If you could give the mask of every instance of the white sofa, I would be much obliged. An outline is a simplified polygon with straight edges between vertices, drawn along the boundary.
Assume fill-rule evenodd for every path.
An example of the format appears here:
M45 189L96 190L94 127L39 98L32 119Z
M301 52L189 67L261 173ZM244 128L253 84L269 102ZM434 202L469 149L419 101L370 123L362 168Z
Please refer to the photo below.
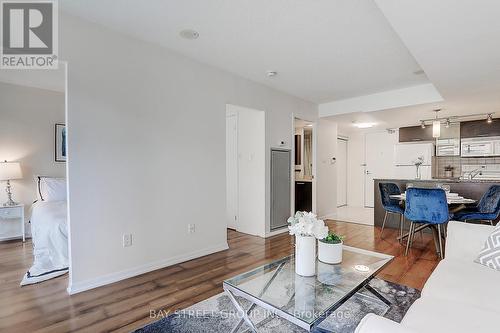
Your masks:
M492 231L494 227L453 221L449 223L446 245L445 259L440 262L426 283L422 291L421 298L414 302L400 323L372 314L366 315L357 327L355 333L400 333L465 332L469 333L494 332L500 332L500 272L473 262L482 248L485 241Z

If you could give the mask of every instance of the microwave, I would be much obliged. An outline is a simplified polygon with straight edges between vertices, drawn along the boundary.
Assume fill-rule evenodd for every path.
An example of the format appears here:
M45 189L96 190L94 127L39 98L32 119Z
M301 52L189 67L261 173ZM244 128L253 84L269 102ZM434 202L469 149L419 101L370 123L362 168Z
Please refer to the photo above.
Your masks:
M436 156L460 156L460 140L458 139L438 139L436 142Z
M500 155L500 137L490 137L488 138L483 137L479 138L472 138L462 139L461 146L461 157L483 157L496 156Z

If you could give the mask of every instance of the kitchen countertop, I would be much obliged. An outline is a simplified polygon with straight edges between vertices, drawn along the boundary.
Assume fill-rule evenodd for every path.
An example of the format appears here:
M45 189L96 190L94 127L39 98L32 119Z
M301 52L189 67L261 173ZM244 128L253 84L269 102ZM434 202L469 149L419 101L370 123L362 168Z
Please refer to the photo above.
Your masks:
M383 178L374 179L374 180L383 181L395 181L416 182L426 182L447 183L500 183L500 179L471 179L473 180L455 178L445 179L436 179L436 178L424 180L420 179L403 179Z
M304 178L306 179L297 178L296 177L295 182L312 182L312 179Z

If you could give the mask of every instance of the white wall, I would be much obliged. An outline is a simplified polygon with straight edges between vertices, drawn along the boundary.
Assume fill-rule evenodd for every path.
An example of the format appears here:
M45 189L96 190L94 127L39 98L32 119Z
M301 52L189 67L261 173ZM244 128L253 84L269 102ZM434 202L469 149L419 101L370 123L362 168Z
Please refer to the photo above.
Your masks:
M225 106L229 103L265 111L266 135L265 151L266 189L266 230L269 230L269 177L270 147L285 139L287 148L293 143L292 114L306 118L317 118L317 106L195 61L168 50L145 43L62 13L60 17L60 40L61 58L68 61L68 113L70 236L70 255L71 259L70 292L76 292L226 248L225 190ZM133 247L122 248L122 236L125 232L133 234ZM196 223L196 233L188 234L187 223Z
M33 178L34 174L61 177L65 177L65 163L55 162L54 151L54 130L55 123L65 123L64 93L41 89L3 83L0 83L0 161L20 161L24 179L11 181L14 200L26 205L26 218L28 214L28 209L36 198L36 187ZM7 200L4 189L5 183L1 182L0 187L0 205ZM0 225L0 234L2 234L2 225Z
M335 162L332 163L332 158L336 157L337 145L337 124L328 120L320 119L317 124L317 165L316 169L317 201L317 215L322 218L329 217L334 217L337 211L337 168Z

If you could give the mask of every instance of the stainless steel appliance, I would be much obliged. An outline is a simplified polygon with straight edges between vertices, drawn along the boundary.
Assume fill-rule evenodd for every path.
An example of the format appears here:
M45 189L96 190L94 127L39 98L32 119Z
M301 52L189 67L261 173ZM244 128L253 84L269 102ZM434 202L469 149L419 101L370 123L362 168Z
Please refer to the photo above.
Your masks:
M417 178L417 173L420 179L432 179L432 158L434 155L434 143L401 143L394 146L394 163L395 167L394 172L395 179L412 179ZM418 169L415 164L418 160L420 158L422 163Z
M500 137L496 136L497 137L486 137L470 138L466 138L462 139L461 144L461 157L479 157L500 156Z
M460 139L456 138L457 139L438 139L436 143L436 156L460 156Z

